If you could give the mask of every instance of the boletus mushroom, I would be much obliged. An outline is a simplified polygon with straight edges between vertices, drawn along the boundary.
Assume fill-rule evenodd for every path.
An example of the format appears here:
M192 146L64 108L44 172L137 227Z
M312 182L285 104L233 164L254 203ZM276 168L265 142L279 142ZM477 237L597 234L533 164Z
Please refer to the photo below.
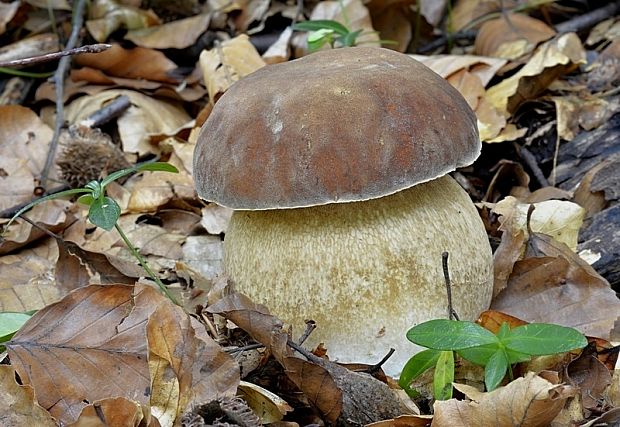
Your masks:
M492 256L484 226L470 197L448 173L473 162L481 150L476 117L460 93L427 67L407 56L387 49L355 47L323 51L285 63L267 66L239 80L220 98L201 130L194 155L193 173L199 197L235 209L224 241L224 268L239 290L265 306L301 333L305 319L314 319L319 327L311 334L309 344L325 343L329 356L340 361L376 363L393 347L397 351L383 368L395 375L417 348L406 339L407 329L420 322L447 316L447 300L442 265L442 253L448 250L454 310L464 319L474 319L489 306L492 288Z

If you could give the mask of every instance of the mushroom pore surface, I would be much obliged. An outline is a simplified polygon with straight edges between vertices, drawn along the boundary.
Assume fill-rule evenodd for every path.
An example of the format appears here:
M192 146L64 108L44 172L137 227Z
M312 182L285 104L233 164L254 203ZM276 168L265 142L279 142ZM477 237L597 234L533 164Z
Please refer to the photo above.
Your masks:
M406 339L406 331L415 324L447 315L447 300L441 260L441 253L448 250L454 309L462 319L474 319L489 306L492 289L492 255L483 224L469 195L448 175L381 198L360 202L335 204L297 209L234 212L225 240L225 268L239 290L258 302L266 304L273 313L294 326L294 338L304 331L304 319L316 319L318 327L310 336L308 344L325 343L330 357L345 362L377 363L392 346L397 350L384 367L388 374L398 374L408 359L419 349Z

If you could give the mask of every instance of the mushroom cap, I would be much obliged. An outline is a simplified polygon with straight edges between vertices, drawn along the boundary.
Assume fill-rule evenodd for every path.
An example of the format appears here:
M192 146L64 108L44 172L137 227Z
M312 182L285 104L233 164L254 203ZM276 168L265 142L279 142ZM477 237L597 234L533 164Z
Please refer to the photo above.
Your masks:
M457 168L471 164L478 156L481 148L475 115L459 92L433 71L406 55L378 47L357 47L322 51L288 62L264 67L238 81L220 98L200 132L194 155L193 172L198 196L209 201L238 210L260 210L304 207L379 198L439 177Z

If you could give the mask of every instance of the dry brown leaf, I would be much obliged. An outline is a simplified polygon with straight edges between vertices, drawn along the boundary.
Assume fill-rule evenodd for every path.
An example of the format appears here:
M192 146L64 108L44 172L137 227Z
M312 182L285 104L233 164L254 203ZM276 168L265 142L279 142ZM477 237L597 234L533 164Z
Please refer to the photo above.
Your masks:
M223 259L223 242L220 236L206 235L198 235L196 236L188 236L183 247L183 262L192 269L197 272L206 279L213 279L224 272Z
M432 425L432 415L404 415L393 419L381 421L369 424L365 427L427 427Z
M48 126L44 124L32 110L18 105L0 106L0 160L0 183L2 183L2 194L0 194L0 210L12 207L28 200L33 196L33 191L35 186L34 177L38 177L43 169L46 160L49 143L51 142L53 132ZM55 179L59 176L55 167L49 177Z
M7 61L31 57L59 51L59 47L58 36L50 33L45 33L43 34L35 35L0 47L0 61Z
M568 378L568 383L579 388L581 396L582 407L587 410L595 410L599 412L606 406L601 402L605 402L605 392L612 381L612 374L605 364L597 359L596 354L596 346L590 343L582 352L578 358L570 363L566 369L566 374Z
M201 34L207 30L212 15L204 13L191 17L177 20L160 25L146 28L129 31L125 36L125 39L129 40L141 47L155 49L167 49L169 48L182 49L186 48L194 44Z
M548 40L556 34L554 30L542 21L522 14L507 13L499 18L490 20L484 23L481 27L477 35L475 42L475 53L482 56L496 57L508 59L516 59L532 52L538 43Z
M38 245L31 248L22 250L14 254L0 257L0 311L24 312L31 310L37 310L60 299L60 291L54 280L53 273L54 266L58 255L56 243L51 239L46 239Z
M202 214L201 225L211 234L216 234L225 233L232 215L233 211L232 209L223 207L213 203L212 203L202 208Z
M564 139L570 141L579 133L580 129L590 130L598 127L611 118L620 108L619 98L614 98L606 99L595 97L590 97L585 99L572 95L560 97L551 97L556 107L558 136Z
M15 370L12 366L4 365L0 365L0 389L2 389L2 393L0 393L0 425L9 427L14 426L23 426L30 425L38 427L53 427L57 426L56 422L47 411L37 404L32 386L26 385L21 385L16 382L15 377Z
M506 59L490 58L472 55L435 55L431 56L417 55L409 55L433 70L442 77L447 78L454 73L464 69L477 76L485 87L500 68L506 63Z
M6 345L11 361L23 383L33 385L39 404L61 422L66 424L76 421L87 403L111 397L123 396L137 401L142 405L147 405L150 397L150 382L147 360L146 325L149 316L160 304L172 304L152 288L143 286L134 287L125 285L93 285L75 290L59 302L48 306L35 314Z
M586 263L563 244L561 256L556 253L537 257L529 258L516 262L506 288L495 297L491 305L492 309L502 311L529 322L552 323L575 328L584 334L607 339L620 311L620 302L606 280L599 275ZM536 235L531 238L539 239L542 235Z
M577 389L571 386L551 383L530 371L524 378L518 378L507 385L487 393L483 393L472 387L454 383L455 388L469 397L473 401L461 401L454 399L443 401L435 401L432 427L467 427L471 426L488 427L541 427L548 426L564 406L566 399L573 396L577 393Z
M380 33L380 39L393 41L397 43L386 45L386 47L402 52L406 51L411 41L412 35L412 23L415 22L415 14L411 7L417 3L413 0L372 0L364 4L368 9L372 19L372 26ZM426 15L436 13L431 9L434 7L442 8L444 1L426 1L421 3L421 11L423 16L428 19ZM422 21L416 30L420 33L422 26Z
M121 139L123 143L123 151L130 153L137 153L141 155L152 153L158 153L158 148L151 143L151 138L174 134L177 130L191 121L191 119L184 109L175 103L163 101L131 90L111 89L92 96L85 96L77 99L65 108L65 119L71 123L77 123L100 109L118 96L126 95L130 98L132 105L123 115L119 117L117 122Z
M128 209L133 212L143 212L154 211L173 200L197 200L195 193L192 179L186 172L182 171L180 173L174 174L163 172L147 172L143 174L142 179L135 184L131 190L131 194L128 205Z
M539 46L526 65L515 74L487 90L486 99L498 110L507 116L515 111L522 102L538 95L548 87L550 83L579 64L585 63L585 52L580 40L575 33L566 33Z
M168 83L178 83L179 79L172 74L177 67L175 63L169 59L162 53L158 51L141 47L137 47L130 49L125 49L118 44L112 44L111 48L105 51L95 54L85 54L77 56L75 62L79 65L89 67L100 70L110 76L121 77L132 79L142 79Z
M235 38L225 41L211 50L204 51L200 54L199 63L202 70L203 78L208 91L211 103L215 103L218 98L236 81L262 67L266 64L260 56L245 34L241 34Z
M493 310L486 310L480 314L480 316L477 321L481 326L495 334L499 331L503 323L506 323L512 328L519 326L526 325L527 322L513 316L508 315L508 314Z
M130 30L134 29L143 28L159 24L160 20L152 11L142 10L138 8L123 4L114 0L96 0L89 8L89 19L86 23L86 27L93 37L99 42L105 41L110 34L116 30L122 27L126 28Z
M191 319L181 308L170 304L159 306L149 319L147 326L148 352L149 369L151 376L151 388L153 392L151 399L151 411L158 419L162 427L171 427L179 416L191 407L205 403L221 397L234 397L239 380L239 368L230 356L224 353L206 334L202 334L202 339L198 338L197 331L205 327L199 323L192 324ZM212 377L218 372L219 378Z
M257 385L243 381L238 386L238 393L240 396L260 419L262 424L273 423L279 421L289 412L293 410L288 403L277 395Z
M293 33L292 27L287 27L280 35L276 41L268 48L262 56L262 59L268 64L273 64L287 61L290 57L290 43Z
M6 26L15 16L18 10L21 2L17 0L10 3L0 3L0 35L6 31Z
M479 18L489 13L498 11L503 8L508 9L514 7L516 3L514 0L507 1L493 0L458 0L453 6L450 15L450 30L455 32L470 26ZM479 27L481 24L479 21L477 25L472 27L473 28Z
M121 427L161 427L156 418L150 416L148 408L142 406L137 402L128 399L123 397L116 397L101 400L94 402L83 408L76 422L69 425L66 427L106 427L110 426Z

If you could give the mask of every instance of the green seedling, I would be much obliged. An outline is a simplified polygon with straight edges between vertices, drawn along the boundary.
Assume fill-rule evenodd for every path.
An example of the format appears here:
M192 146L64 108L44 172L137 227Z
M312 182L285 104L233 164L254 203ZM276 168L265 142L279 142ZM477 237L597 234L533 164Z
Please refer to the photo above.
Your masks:
M110 183L130 174L143 171L160 171L178 173L177 167L164 162L152 162L142 164L129 168L116 171L100 181L94 180L85 185L85 187L67 190L45 196L27 205L16 213L10 220L5 229L18 217L31 208L46 201L68 196L79 195L78 202L89 206L88 220L96 226L108 231L115 228L133 255L151 278L156 282L162 292L173 302L178 305L176 300L159 278L150 268L145 260L117 223L121 213L121 208L114 199L106 195L106 188Z
M331 20L309 20L294 24L292 28L298 31L305 31L309 32L307 42L308 48L311 52L315 51L328 44L332 47L352 47L358 44L357 40L359 36L365 34L362 29L353 31L337 21ZM387 44L395 44L395 42L387 40L379 40L378 43Z
M451 398L454 375L454 364L453 353L456 352L460 357L485 368L485 384L488 392L497 388L508 372L512 379L511 365L529 360L534 356L557 354L585 347L587 343L586 338L575 329L552 324L534 323L516 327L511 329L507 323L502 324L496 335L473 322L436 319L417 325L408 331L407 338L414 343L429 348L414 355L406 364L399 379L400 386L412 396L418 396L417 392L409 387L412 381L430 368L435 367L433 389L435 398L439 400Z

